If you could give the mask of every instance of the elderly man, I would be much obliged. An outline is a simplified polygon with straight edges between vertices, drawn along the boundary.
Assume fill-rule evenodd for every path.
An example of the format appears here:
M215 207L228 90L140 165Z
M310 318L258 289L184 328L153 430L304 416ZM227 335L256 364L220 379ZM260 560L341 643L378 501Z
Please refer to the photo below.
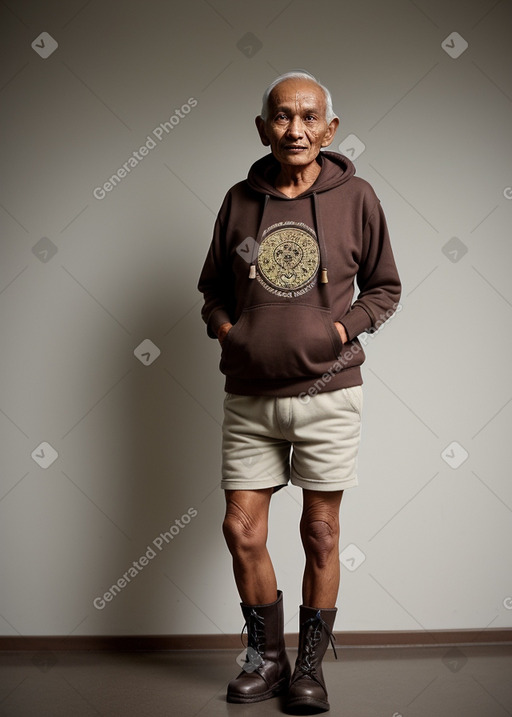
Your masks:
M210 337L217 338L221 346L220 369L225 375L222 484L227 501L223 532L233 560L234 575L248 632L247 660L241 673L228 684L227 701L243 703L259 702L287 690L287 712L327 712L329 705L321 664L334 626L339 580L339 509L344 489L357 485L356 468L362 406L361 369L365 354L357 335L376 330L397 308L401 288L380 203L369 183L357 177L350 159L325 149L332 141L340 120L333 112L330 92L308 73L299 70L278 77L267 89L256 125L261 141L272 151L252 166L247 179L229 189L218 215L211 244L198 285L205 298L202 313ZM300 528L305 560L299 621L299 648L293 675L285 652L282 599L266 544L270 499L288 481L303 490L303 506ZM359 291L354 301L354 279Z

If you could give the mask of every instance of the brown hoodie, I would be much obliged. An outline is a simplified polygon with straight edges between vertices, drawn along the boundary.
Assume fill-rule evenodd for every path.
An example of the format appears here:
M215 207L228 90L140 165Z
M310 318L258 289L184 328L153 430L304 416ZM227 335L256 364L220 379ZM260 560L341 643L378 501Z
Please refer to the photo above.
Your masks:
M390 244L385 218L378 199L368 182L356 177L353 162L339 154L325 150L318 155L321 171L313 185L295 198L289 198L273 187L280 166L271 153L252 165L246 180L237 184L228 191L218 215L211 245L197 286L204 296L202 314L209 336L215 337L221 324L229 322L234 325L223 341L220 369L226 375L225 390L230 393L252 395L294 396L362 384L360 366L366 357L357 336L361 333L375 331L397 309L401 287ZM334 321L344 324L350 342L343 345ZM360 291L354 301L354 278Z

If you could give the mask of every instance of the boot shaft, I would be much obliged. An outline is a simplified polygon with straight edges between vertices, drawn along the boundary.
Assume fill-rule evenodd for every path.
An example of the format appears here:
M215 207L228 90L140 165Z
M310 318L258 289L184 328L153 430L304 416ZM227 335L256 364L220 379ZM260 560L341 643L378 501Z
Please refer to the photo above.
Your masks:
M322 661L330 640L337 658L334 646L334 638L332 633L337 609L317 609L304 606L300 606L300 623L299 648L294 671L290 683L287 701L287 711L296 714L314 713L328 711L330 707L322 669Z
M277 657L284 649L284 618L282 592L278 590L278 596L275 602L264 605L247 605L241 602L241 607L247 629L248 647L261 655L264 654L271 659Z
M250 703L268 699L285 690L289 681L291 670L285 649L284 636L284 623L282 593L278 590L278 596L275 602L265 605L252 605L240 604L246 623L248 639L246 662L241 673L228 684L227 702Z
M327 609L317 609L301 605L299 615L300 630L299 635L299 647L295 670L303 674L308 674L312 677L317 676L323 681L321 664L330 641L337 659L334 645L333 628L337 612L337 608Z

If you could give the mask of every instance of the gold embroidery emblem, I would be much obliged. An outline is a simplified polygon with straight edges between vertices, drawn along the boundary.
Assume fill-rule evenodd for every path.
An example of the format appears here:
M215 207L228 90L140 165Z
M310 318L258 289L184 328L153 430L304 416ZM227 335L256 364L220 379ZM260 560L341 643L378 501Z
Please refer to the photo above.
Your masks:
M258 255L258 267L262 278L275 289L287 290L292 292L303 287L311 281L318 271L319 265L319 250L317 242L310 233L296 226L289 226L277 229L268 234L261 242Z

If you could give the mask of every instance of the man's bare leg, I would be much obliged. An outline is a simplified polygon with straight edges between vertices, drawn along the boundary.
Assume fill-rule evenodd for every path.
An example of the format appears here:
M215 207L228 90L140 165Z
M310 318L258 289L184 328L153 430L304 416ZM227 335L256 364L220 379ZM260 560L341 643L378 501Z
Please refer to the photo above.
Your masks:
M303 604L311 607L323 609L334 608L338 594L340 577L339 548L339 512L343 491L326 492L322 491L303 490L303 509L300 526L302 541L306 556L306 562L303 580Z
M227 691L227 702L251 703L269 699L287 689L291 672L284 641L284 623L282 593L278 595L275 574L266 546L268 527L268 512L273 489L250 490L226 491L226 513L223 525L224 534L233 559L234 574L241 600L248 638L247 655L252 651L251 661L257 654L261 659L251 665L252 669L243 669L239 675L229 683Z
M303 490L303 509L300 526L303 545L306 556L306 562L303 580L303 603L299 608L299 648L294 670L289 686L285 711L303 714L306 708L308 714L329 711L328 697L322 669L322 662L332 634L337 611L335 606L339 587L340 568L339 563L339 510L343 491L327 492Z
M258 490L226 490L226 513L223 524L223 532L233 560L233 568L235 580L242 602L248 605L264 605L274 602L277 597L277 584L274 569L266 545L268 530L268 515L273 488Z

